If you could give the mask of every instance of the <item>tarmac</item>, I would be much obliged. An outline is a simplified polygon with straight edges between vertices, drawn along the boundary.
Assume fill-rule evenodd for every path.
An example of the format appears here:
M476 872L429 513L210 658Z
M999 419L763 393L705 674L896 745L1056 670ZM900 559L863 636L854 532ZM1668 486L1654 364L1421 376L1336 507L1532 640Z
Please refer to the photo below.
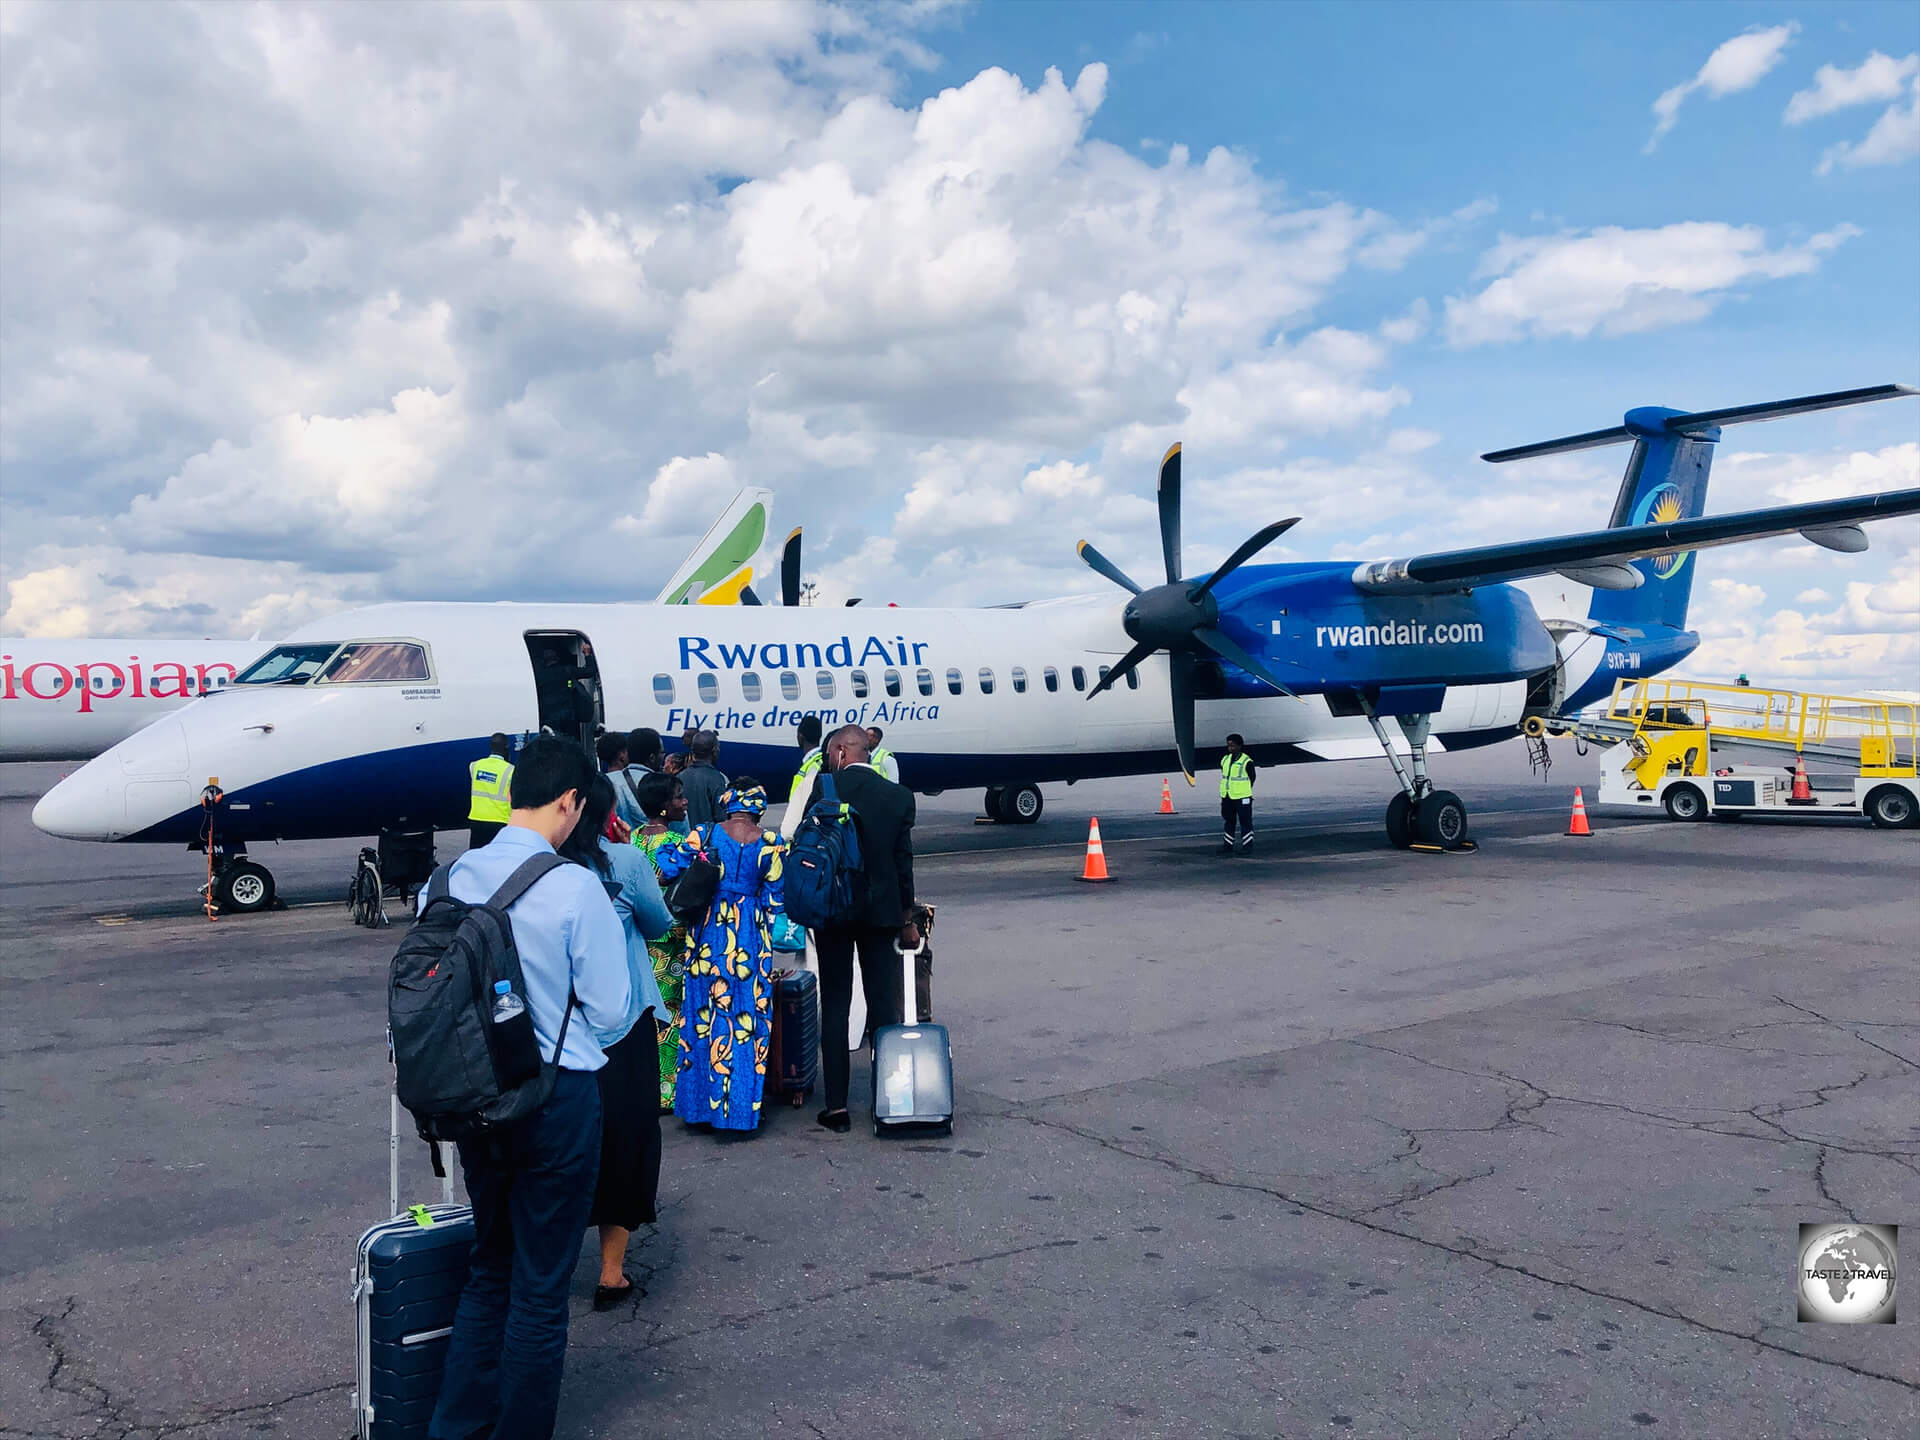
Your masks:
M803 1436L1900 1436L1920 1433L1920 1302L1892 1326L1796 1324L1797 1226L1839 1217L1920 1227L1920 832L1773 821L1686 825L1596 808L1591 839L1564 837L1572 788L1597 772L1563 744L1544 784L1516 744L1435 762L1473 809L1476 854L1394 852L1383 838L1386 767L1362 762L1262 772L1254 852L1222 858L1209 781L1158 818L1159 776L1054 788L1035 828L974 826L975 793L923 800L918 889L937 905L935 1010L952 1033L960 1093L955 1136L891 1141L821 1132L806 1109L775 1113L757 1138L723 1141L667 1127L660 1226L636 1236L629 1266L648 1293L622 1312L591 1313L592 1262L579 1268L559 1434L570 1439L693 1431ZM386 1211L385 965L399 934L352 928L342 902L353 841L263 850L291 909L210 924L194 910L195 858L174 850L85 847L39 837L26 817L58 766L0 766L0 1155L0 1434L64 1437L345 1437L352 1377L350 1279L355 1237ZM1079 883L1088 812L1100 815L1113 883ZM423 1146L406 1142L411 1199L433 1198Z

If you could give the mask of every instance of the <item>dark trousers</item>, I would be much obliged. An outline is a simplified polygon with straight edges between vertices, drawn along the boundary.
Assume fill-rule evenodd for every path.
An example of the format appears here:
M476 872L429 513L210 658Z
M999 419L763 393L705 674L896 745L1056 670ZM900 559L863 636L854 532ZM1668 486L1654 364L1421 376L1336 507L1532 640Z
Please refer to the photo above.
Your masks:
M1222 799L1221 806L1224 839L1229 846L1235 844L1236 828L1240 833L1239 844L1244 846L1249 843L1253 835L1253 799L1249 797L1242 799Z
M469 849L478 849L490 843L504 827L504 822L471 820L470 825Z
M822 1012L821 1046L825 1109L846 1109L849 1083L850 1055L847 1044L852 993L852 969L857 946L870 1029L902 1021L902 960L894 945L899 936L898 928L813 932L819 965Z
M474 1215L476 1240L447 1352L442 1387L428 1433L431 1440L468 1440L482 1435L546 1440L553 1430L566 1349L570 1284L596 1182L600 1151L601 1107L596 1076L590 1072L560 1069L550 1098L540 1112L495 1140L460 1143L460 1158Z

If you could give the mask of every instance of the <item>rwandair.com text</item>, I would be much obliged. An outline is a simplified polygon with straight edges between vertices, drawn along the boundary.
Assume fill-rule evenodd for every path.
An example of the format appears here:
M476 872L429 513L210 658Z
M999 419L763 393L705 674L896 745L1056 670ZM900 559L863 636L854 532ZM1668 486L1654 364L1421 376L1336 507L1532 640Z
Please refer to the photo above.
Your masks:
M1481 643L1484 638L1483 624L1471 622L1430 625L1424 622L1388 622L1380 624L1345 626L1317 626L1315 632L1315 646L1324 647Z

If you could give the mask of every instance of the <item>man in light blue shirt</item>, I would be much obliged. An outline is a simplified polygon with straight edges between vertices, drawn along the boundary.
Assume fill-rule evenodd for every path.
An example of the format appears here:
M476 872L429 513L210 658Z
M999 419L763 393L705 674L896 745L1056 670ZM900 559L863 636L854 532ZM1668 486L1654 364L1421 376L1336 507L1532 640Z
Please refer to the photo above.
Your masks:
M597 1179L602 1111L594 1072L606 1063L594 1031L612 1029L627 1016L631 995L623 928L597 875L567 864L539 879L508 912L527 990L527 1002L543 1054L558 1061L552 1094L539 1112L489 1138L459 1142L459 1152L476 1228L473 1253L448 1346L443 1382L428 1433L431 1440L468 1440L479 1433L547 1440L552 1434L566 1349L569 1289ZM553 736L539 736L524 749L512 777L510 822L491 843L456 860L448 878L453 897L482 904L526 859L553 851L573 830L596 772L582 746ZM581 1013L568 1021L570 993Z

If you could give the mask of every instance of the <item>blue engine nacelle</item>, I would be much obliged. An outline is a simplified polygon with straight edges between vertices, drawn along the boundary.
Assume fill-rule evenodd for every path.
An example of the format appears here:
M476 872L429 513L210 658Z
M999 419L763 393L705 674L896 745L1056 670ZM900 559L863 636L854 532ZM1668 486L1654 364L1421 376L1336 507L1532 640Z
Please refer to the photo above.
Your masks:
M1290 688L1303 693L1367 689L1412 684L1477 685L1525 679L1556 663L1557 649L1525 593L1509 585L1489 585L1469 591L1403 595L1365 593L1352 584L1352 564L1315 565L1259 568L1240 586L1222 585L1220 626L1256 657L1266 659ZM1236 671L1228 673L1228 695L1270 695L1266 686Z

